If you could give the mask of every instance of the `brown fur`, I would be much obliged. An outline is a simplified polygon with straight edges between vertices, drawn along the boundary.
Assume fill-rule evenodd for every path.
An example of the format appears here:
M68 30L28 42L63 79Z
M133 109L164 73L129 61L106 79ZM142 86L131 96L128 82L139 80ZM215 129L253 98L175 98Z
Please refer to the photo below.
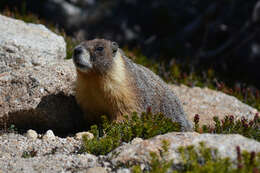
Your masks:
M123 119L123 115L128 115L135 111L138 111L138 105L135 92L134 92L133 88L129 82L127 74L125 71L124 62L119 52L118 52L116 56L116 63L113 64L113 68L111 70L107 75L101 76L94 73L84 73L78 70L77 71L77 77L76 98L79 104L85 113L85 118L90 121L99 121L101 115L108 115L109 119L119 121Z

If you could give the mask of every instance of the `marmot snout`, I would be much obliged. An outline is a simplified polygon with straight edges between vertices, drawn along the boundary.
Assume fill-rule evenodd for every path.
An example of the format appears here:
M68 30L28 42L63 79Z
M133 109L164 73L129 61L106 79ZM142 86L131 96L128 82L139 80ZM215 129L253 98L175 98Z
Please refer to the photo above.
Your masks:
M100 122L100 115L107 115L110 120L122 121L123 115L130 115L134 112L145 112L148 107L151 107L153 113L161 113L175 121L179 122L182 126L182 130L192 130L192 124L189 122L177 97L164 81L163 81L150 70L140 65L136 64L124 55L123 51L118 48L118 43L102 39L96 39L83 42L74 49L73 61L76 67L77 73L76 100L81 107L84 113L85 119L92 122Z

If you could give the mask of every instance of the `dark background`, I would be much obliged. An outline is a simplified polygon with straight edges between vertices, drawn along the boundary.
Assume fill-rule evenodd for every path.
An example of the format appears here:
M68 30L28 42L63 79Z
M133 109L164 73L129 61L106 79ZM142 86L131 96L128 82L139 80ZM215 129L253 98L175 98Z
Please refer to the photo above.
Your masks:
M164 59L167 63L174 58L191 66L195 69L212 67L226 78L232 77L235 81L239 80L254 84L260 88L260 32L259 34L260 1L256 0L166 0L162 1L156 0L86 0L0 0L0 6L1 10L8 8L11 10L17 10L23 13L30 12L51 23L60 28L64 28L65 32L79 40L90 39L101 37L117 41L122 47L126 46L131 49L134 48L140 49L143 54L152 59L158 60Z

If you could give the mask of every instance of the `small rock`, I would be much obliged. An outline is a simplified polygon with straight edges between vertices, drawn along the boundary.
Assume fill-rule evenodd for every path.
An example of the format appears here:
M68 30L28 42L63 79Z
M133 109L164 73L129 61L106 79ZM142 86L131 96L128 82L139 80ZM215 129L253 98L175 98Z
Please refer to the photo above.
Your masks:
M86 173L107 173L106 169L105 169L101 167L95 167L87 169Z
M42 139L47 141L54 140L55 140L55 136L52 130L48 130L44 135L42 138Z
M109 168L111 166L110 162L104 161L100 164L105 168Z
M118 168L117 173L130 173L131 171L129 169L125 168L121 169L119 169Z
M35 130L29 129L26 134L26 137L29 139L36 140L38 136L37 132Z
M82 139L84 135L87 136L88 139L93 139L94 137L94 135L92 133L88 132L78 132L80 133L76 133L75 138L78 140L82 140Z
M144 140L141 138L137 138L139 137L135 138L131 141L131 144L136 144L142 142Z

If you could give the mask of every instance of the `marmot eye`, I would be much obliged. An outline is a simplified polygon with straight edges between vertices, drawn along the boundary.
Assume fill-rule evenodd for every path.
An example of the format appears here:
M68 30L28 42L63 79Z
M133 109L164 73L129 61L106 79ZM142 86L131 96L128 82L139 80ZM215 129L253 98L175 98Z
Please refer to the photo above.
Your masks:
M97 46L96 51L101 51L105 48L101 47L98 47Z

